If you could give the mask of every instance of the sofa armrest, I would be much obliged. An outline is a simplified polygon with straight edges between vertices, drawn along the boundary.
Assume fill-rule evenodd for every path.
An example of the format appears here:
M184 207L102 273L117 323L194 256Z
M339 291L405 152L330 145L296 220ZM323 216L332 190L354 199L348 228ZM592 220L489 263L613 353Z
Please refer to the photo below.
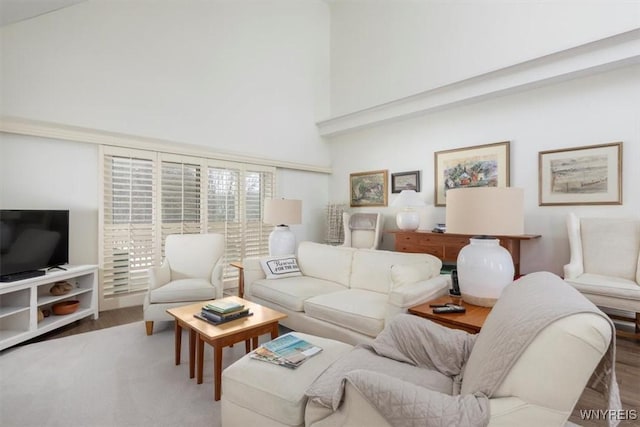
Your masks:
M256 257L252 257L243 259L244 287L244 295L250 299L251 295L251 289L252 285L256 280L265 279L266 276L260 264L260 259Z
M388 297L386 319L389 319L397 314L406 312L409 307L423 303L446 294L450 286L450 276L446 275L440 275L431 279L401 286L394 289L390 292Z
M170 268L167 260L164 260L160 267L153 267L148 270L149 278L149 291L160 287L170 282L171 276Z
M581 238L580 219L573 213L569 213L566 222L570 248L570 262L564 266L564 279L572 279L577 277L584 273L583 255Z

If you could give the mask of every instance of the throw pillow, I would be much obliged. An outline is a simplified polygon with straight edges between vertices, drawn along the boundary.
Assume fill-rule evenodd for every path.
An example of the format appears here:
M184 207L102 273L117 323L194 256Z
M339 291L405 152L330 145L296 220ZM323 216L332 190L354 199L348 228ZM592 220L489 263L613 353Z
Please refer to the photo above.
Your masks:
M302 274L295 257L290 255L277 257L266 257L261 259L260 262L262 268L265 274L267 279L276 279L297 276L301 276Z
M436 269L435 266L427 262L422 263L392 265L391 270L391 275L393 284L393 288L426 280L439 275L439 269Z

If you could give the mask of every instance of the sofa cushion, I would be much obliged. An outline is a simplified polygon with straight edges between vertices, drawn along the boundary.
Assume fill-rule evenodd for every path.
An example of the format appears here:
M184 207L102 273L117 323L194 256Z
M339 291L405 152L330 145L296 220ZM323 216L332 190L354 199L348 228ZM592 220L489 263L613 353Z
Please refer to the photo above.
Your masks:
M304 275L338 283L344 286L349 286L349 282L351 271L352 257L356 249L347 247L335 246L310 242L301 242L298 248L298 263Z
M344 290L345 287L336 283L312 277L302 276L298 277L292 277L275 280L261 279L252 283L252 295L261 299L272 302L293 311L303 311L303 305L305 300L311 297Z
M183 279L174 281L155 289L151 290L149 294L150 303L190 302L193 301L201 301L214 299L216 294L216 289L208 280L200 279Z
M441 264L438 259L412 264L396 264L391 267L392 289L405 285L413 284L421 281L425 281L437 276L440 274Z
M427 254L406 253L376 250L360 249L353 254L353 262L351 271L350 288L355 289L362 289L381 293L388 294L392 288L391 267L394 265L400 265L422 263L434 264L437 268L438 274L441 266L441 261L435 257Z
M606 296L611 296L626 299L631 299L640 301L640 287L635 281L614 277L586 273L567 281L582 293Z
M359 289L348 289L340 291L317 296L307 299L304 303L304 311L307 316L341 326L372 337L377 336L384 326L387 298L386 294Z
M598 275L618 277L632 281L636 280L637 267L640 248L640 221L627 219L582 218L580 223L585 272Z
M300 276L302 275L295 256L289 255L284 256L274 256L264 257L259 260L267 279L278 279L282 278Z

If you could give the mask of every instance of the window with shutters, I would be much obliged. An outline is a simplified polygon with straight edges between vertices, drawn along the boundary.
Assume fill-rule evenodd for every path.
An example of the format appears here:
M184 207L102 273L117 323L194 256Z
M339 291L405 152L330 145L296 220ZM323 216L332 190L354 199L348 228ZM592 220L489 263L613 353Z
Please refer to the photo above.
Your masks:
M102 230L102 297L106 299L140 293L148 288L147 268L160 265L164 249L164 241L169 234L182 234L210 232L224 234L226 243L224 278L230 280L237 280L238 270L228 265L234 261L241 261L244 257L266 255L268 251L268 237L273 227L262 222L264 199L273 197L275 174L275 168L207 159L109 147L103 147L103 200L101 212Z
M118 154L104 154L103 159L103 185L101 241L102 293L104 298L143 291L148 287L147 271L157 260L155 252L155 216L154 212L155 196L155 156L142 152L127 152Z

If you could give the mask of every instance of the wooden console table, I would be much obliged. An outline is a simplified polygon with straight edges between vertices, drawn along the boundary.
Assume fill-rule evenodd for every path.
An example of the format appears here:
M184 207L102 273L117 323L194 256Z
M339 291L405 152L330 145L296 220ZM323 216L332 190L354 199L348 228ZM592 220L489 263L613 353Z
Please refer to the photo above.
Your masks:
M396 230L385 232L395 235L395 251L401 252L424 253L430 254L436 256L444 262L456 262L460 250L469 243L469 239L475 236L471 235L448 233L437 233L429 231L406 231ZM516 276L520 275L520 242L524 240L532 240L540 237L540 235L532 235L526 234L515 236L494 236L500 240L500 244L509 251L512 256L514 264Z

